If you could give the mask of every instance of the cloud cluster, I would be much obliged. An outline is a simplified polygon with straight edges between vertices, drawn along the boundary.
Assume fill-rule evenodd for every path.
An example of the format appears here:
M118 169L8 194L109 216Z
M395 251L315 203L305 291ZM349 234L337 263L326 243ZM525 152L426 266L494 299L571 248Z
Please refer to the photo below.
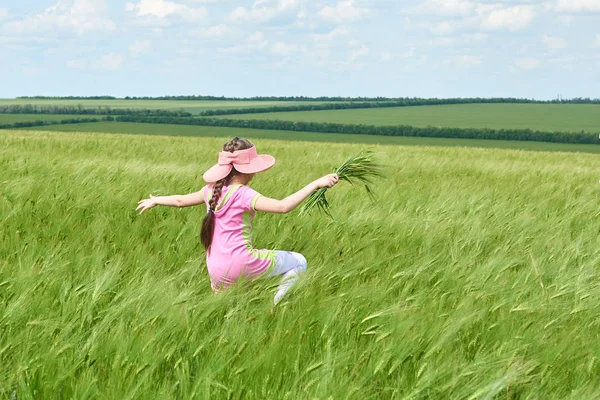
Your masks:
M532 57L527 57L525 58L519 58L514 61L514 66L518 68L519 69L527 70L531 70L539 68L542 64L541 61L536 58Z
M148 40L144 40L140 41L138 40L133 43L129 46L129 50L130 54L135 55L147 53L150 51L151 47L151 42Z
M547 47L548 48L552 50L558 50L563 49L567 47L567 41L559 37L555 37L547 35L543 35L543 39Z
M296 18L299 6L299 0L256 0L251 8L242 7L238 7L232 11L229 17L231 21L235 23L244 22L256 23L277 22L286 22Z
M169 25L174 19L192 22L196 22L203 21L208 15L207 9L203 7L196 8L190 7L184 4L166 0L141 0L138 2L127 2L125 5L125 10L138 18L140 23L148 25Z
M16 14L17 8L0 8L0 43L4 49L40 48L63 38L70 38L59 65L67 69L116 71L151 60L158 66L183 69L194 56L212 63L259 65L263 68L295 68L299 71L355 71L377 67L415 71L435 68L437 72L448 74L492 66L514 73L544 68L549 69L558 64L586 65L577 51L594 52L600 45L600 35L593 22L600 21L600 0L416 0L411 2L364 0L154 0L45 0L51 5L26 15ZM119 40L105 40L106 33L119 34ZM52 45L58 53L61 46ZM580 26L590 24L579 32Z
M5 24L3 30L9 34L14 35L25 35L29 36L56 31L72 32L78 35L82 35L94 31L108 31L115 30L116 26L114 22L107 16L107 6L105 0L60 0L50 7L46 8L43 12L31 15L25 17Z
M121 55L114 53L110 53L97 58L92 58L76 59L68 60L66 64L69 69L99 70L116 71L121 69L124 59Z
M522 4L512 5L501 3L484 3L472 0L426 0L417 7L405 9L405 14L425 17L428 21L424 23L432 33L439 35L447 35L457 31L479 29L487 31L517 31L527 28L535 18L536 6L529 4ZM436 22L430 22L432 18L439 20Z
M360 7L356 5L354 0L344 0L336 3L335 6L325 6L318 12L318 16L323 20L338 23L358 20L370 13L369 9L364 7Z
M549 5L553 10L560 12L569 12L573 13L584 12L600 12L600 0L557 0Z
M482 64L482 56L466 55L461 55L459 56L453 56L443 61L442 65L447 66L452 66L458 70L472 68L478 66Z

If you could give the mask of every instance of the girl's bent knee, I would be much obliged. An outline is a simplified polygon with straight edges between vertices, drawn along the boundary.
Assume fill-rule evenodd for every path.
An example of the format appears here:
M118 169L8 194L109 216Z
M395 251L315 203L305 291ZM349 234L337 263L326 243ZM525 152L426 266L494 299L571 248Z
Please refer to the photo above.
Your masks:
M307 261L305 257L301 254L297 253L294 253L295 256L298 262L298 267L302 272L306 271L307 265Z

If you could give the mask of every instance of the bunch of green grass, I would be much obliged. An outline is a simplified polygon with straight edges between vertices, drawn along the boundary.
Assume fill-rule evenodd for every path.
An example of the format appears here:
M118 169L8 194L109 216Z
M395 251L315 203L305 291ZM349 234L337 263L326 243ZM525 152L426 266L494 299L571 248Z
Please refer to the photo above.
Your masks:
M364 151L351 157L338 168L334 173L338 175L339 179L348 182L352 185L356 183L363 183L369 197L374 198L373 193L369 185L373 183L373 178L378 178L383 176L383 166L376 161L374 153L370 151ZM329 188L325 187L319 189L311 194L301 210L301 215L309 214L316 209L324 213L330 217L332 216L329 210L330 204L326 197L326 193Z

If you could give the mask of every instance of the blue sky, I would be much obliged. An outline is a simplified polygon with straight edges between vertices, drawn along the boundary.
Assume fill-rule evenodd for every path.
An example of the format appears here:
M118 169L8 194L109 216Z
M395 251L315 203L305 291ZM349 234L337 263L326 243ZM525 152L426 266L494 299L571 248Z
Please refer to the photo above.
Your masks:
M542 99L581 97L600 97L600 0L529 0L517 1L429 0L411 1L383 0L130 0L0 0L0 97L13 97L21 95L89 95L142 96L196 94L235 96L275 95L338 96L494 97L510 96Z

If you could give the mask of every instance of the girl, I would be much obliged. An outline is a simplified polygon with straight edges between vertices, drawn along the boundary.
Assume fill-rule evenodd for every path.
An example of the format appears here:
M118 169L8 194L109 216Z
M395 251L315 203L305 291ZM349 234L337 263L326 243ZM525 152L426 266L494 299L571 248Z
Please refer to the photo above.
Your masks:
M293 210L314 191L323 187L332 187L340 181L336 174L327 175L309 184L302 189L282 200L277 200L263 196L247 186L256 173L267 170L274 165L275 159L269 155L258 155L255 145L245 139L236 137L223 145L223 151L219 153L218 163L203 174L204 180L209 183L198 192L185 195L159 196L139 201L136 210L140 210L140 214L157 205L183 207L207 204L207 213L203 221L201 232L201 241L207 251L207 265L212 288L216 292L232 284L242 277L253 279L260 276L283 276L273 303L277 304L306 268L306 259L301 254L287 251L258 250L253 248L251 223L256 211L275 213L287 213Z

